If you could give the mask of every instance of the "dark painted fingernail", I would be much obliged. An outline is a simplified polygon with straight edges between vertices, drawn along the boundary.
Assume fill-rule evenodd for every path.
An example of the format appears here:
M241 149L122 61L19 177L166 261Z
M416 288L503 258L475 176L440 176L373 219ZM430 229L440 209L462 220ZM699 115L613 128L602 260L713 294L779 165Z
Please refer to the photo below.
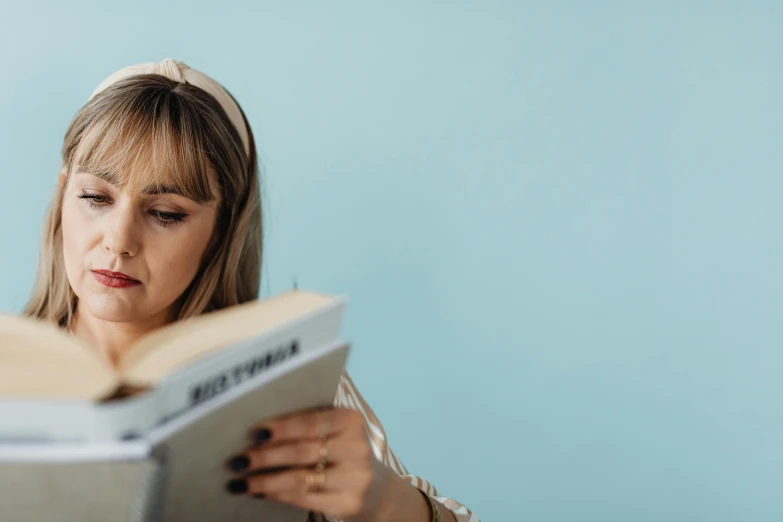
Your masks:
M266 428L263 428L256 431L252 436L253 441L257 444L262 444L270 440L272 435L270 430Z
M226 488L229 493L234 494L240 494L248 492L248 485L247 480L243 479L233 479L226 484Z
M228 467L233 471L238 472L244 470L248 467L250 463L250 459L245 455L237 455L230 459L228 463Z
M252 497L258 499L263 499L265 498L265 494L261 493L255 493L257 494L253 494Z

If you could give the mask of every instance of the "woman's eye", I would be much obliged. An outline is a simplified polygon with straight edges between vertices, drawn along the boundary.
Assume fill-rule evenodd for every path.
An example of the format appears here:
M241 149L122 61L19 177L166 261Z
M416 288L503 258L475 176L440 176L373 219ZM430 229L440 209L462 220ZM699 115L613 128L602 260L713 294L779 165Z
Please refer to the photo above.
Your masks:
M109 201L107 197L96 194L83 193L78 195L78 199L86 200L89 206L95 208L107 204Z
M149 212L156 220L160 225L165 226L170 226L174 225L178 223L184 222L186 215L187 214L153 210Z
M149 210L149 214L156 224L166 227L178 224L184 222L187 214L183 213L154 210ZM111 202L109 197L97 194L82 193L77 196L79 199L86 200L87 204L92 208L99 208L109 205Z

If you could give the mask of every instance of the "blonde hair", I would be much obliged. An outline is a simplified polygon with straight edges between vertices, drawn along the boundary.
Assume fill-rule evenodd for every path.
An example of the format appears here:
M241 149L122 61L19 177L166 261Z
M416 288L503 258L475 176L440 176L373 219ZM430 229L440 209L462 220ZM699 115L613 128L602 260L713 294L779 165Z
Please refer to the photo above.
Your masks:
M262 253L262 218L256 149L252 132L242 111L249 140L248 155L236 128L215 98L200 88L156 74L143 74L119 81L97 94L77 113L66 132L62 152L62 169L65 176L70 176L75 165L92 172L124 173L123 185L133 190L153 177L153 183L175 186L194 201L204 202L213 199L209 181L210 168L215 172L220 192L220 205L213 234L202 259L202 264L195 278L176 304L173 321L249 301L258 298ZM62 207L65 183L59 183L46 219L38 272L32 294L24 314L64 326L69 325L78 300L68 282L63 259Z

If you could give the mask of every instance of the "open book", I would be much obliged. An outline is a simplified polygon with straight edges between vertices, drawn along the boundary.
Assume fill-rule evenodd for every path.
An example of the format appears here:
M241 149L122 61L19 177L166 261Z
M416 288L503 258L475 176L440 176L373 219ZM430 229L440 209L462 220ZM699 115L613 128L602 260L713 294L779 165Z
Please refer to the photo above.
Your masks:
M245 520L302 521L305 515L300 510L256 499L230 497L222 488L229 475L224 469L225 458L248 447L247 429L265 419L332 404L346 362L348 345L339 338L345 299L303 291L294 291L174 323L144 337L128 351L115 369L68 333L34 320L0 315L0 521L88 520L149 521Z

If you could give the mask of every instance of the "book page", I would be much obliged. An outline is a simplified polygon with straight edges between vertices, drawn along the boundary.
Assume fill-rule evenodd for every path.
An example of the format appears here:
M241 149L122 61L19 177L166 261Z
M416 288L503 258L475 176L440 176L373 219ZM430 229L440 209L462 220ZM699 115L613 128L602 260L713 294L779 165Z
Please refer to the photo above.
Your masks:
M16 316L0 315L0 397L12 397L96 400L110 393L119 384L115 370L107 365L91 348L82 344L70 335L52 325L39 320Z
M156 331L142 338L120 361L120 368L126 382L132 385L144 388L152 386L181 367L248 338L268 334L291 322L329 308L343 306L346 300L309 292L292 291L263 300L246 303L177 322Z

